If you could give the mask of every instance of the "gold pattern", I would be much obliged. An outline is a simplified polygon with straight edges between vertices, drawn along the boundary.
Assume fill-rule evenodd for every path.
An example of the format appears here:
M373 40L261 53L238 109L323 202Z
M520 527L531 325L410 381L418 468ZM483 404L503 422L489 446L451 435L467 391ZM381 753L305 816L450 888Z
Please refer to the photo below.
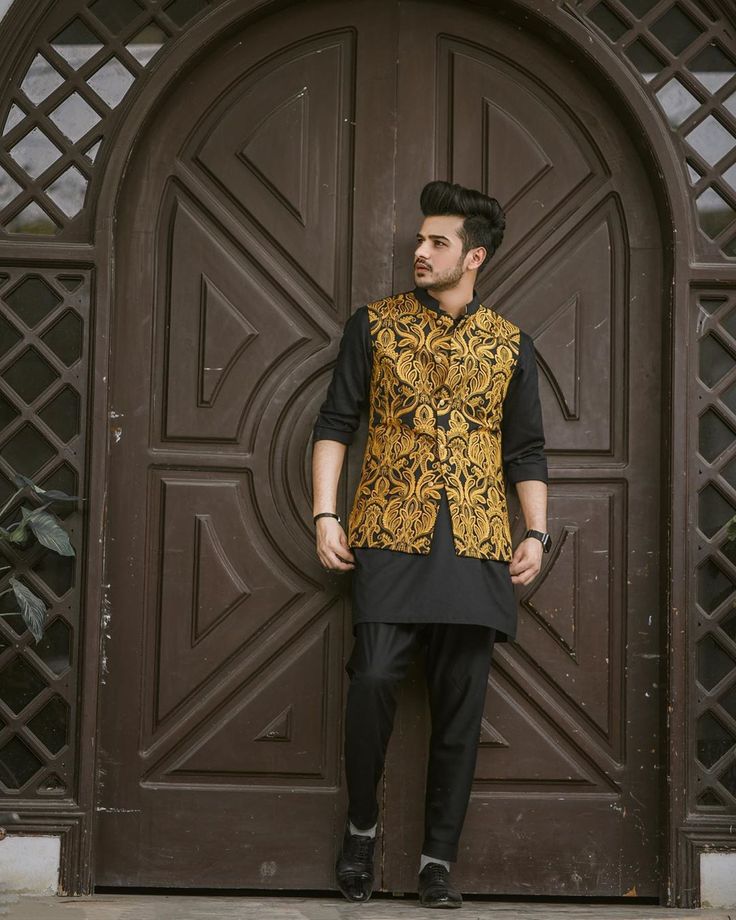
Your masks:
M412 553L429 553L443 485L446 490L456 553L461 556L511 561L512 549L502 462L501 427L503 401L519 355L520 328L483 304L454 327L451 316L426 308L411 291L385 298L367 305L373 348L369 428L361 474L348 520L348 545L392 549Z

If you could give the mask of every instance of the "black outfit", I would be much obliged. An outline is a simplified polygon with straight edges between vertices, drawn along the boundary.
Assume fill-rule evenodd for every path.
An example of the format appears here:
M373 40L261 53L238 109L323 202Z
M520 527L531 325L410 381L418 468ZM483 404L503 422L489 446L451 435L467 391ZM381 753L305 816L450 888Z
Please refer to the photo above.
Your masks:
M384 548L350 547L357 561L352 573L354 647L345 668L350 678L345 723L345 767L349 800L348 817L359 830L371 828L378 819L377 789L394 720L396 690L417 648L423 647L432 721L425 803L424 854L454 862L471 790L494 642L515 638L517 611L508 562L459 556L454 549L449 508L444 487L429 554L407 553ZM504 401L501 431L503 468L508 483L529 479L548 480L534 349L530 336L521 331L519 355ZM328 439L350 444L359 425L361 409L369 405L372 350L367 306L362 306L346 322L330 387L314 427L313 440ZM441 311L440 303L425 291L415 287L414 294L427 309ZM459 322L479 308L480 300L475 292Z
M345 669L350 677L345 722L345 767L349 800L348 817L358 829L367 829L376 824L378 813L376 790L382 773L387 745L393 728L396 687L405 674L417 645L423 646L432 725L425 798L425 829L422 853L441 859L455 862L473 780L481 720L485 702L495 631L486 626L433 623L426 624L369 622L356 624L356 642Z
M454 550L450 513L444 487L429 554L408 553L384 548L350 547L356 559L352 575L352 622L461 623L490 626L497 630L497 643L517 637L517 605L507 561L458 556ZM519 356L504 399L501 431L503 468L507 483L530 479L548 481L535 352L531 337L521 330ZM360 421L360 411L369 404L372 352L368 313L366 305L359 307L346 322L332 379L313 429L313 440L330 439L351 445ZM426 308L441 312L440 302L418 286L413 293ZM457 324L477 310L481 302L476 292L465 313L453 321Z

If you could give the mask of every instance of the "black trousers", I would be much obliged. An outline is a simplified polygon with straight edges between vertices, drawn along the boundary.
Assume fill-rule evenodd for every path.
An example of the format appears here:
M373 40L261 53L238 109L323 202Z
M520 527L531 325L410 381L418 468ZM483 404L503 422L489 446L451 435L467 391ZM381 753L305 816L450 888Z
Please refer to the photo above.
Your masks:
M422 852L439 859L455 861L470 796L496 629L479 625L439 623L389 623L367 622L355 624L355 644L345 667L350 679L346 708L344 745L349 819L358 829L367 829L376 824L378 815L377 786L383 772L386 751L394 721L397 685L405 675L416 649L423 646L431 717L431 733L425 795L425 833Z

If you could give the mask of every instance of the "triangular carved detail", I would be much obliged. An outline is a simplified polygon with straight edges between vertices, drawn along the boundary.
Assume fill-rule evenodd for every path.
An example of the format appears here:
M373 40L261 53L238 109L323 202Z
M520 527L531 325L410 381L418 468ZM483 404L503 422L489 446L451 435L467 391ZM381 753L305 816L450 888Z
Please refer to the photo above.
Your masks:
M215 531L211 516L198 513L195 517L194 580L194 615L192 633L192 649L206 635L228 616L239 604L250 596L251 591L233 568Z
M242 160L294 216L302 225L306 226L307 182L309 156L308 133L308 89L305 85L293 96L285 100L257 125L245 143L240 154Z
M292 720L293 708L291 703L285 708L253 739L256 741L291 741L292 731Z
M580 291L573 291L566 300L554 309L541 330L535 335L534 344L549 381L555 392L565 420L580 418L580 397L581 359L580 350L583 340L580 329L581 316L580 307Z
M228 299L209 277L202 275L202 295L200 307L200 358L198 371L199 385L199 405L212 406L229 372L249 344L258 337L258 331L248 320Z

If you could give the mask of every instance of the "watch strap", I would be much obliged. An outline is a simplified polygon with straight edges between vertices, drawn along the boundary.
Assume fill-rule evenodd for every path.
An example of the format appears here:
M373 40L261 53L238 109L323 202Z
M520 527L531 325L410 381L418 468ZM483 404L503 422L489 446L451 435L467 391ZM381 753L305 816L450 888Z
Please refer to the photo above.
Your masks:
M532 537L539 539L543 546L545 552L549 551L551 540L550 534L533 529L526 529L525 538Z
M316 523L317 520L322 517L327 517L327 516L335 518L340 524L341 520L338 514L330 512L322 512L314 515L313 521Z

